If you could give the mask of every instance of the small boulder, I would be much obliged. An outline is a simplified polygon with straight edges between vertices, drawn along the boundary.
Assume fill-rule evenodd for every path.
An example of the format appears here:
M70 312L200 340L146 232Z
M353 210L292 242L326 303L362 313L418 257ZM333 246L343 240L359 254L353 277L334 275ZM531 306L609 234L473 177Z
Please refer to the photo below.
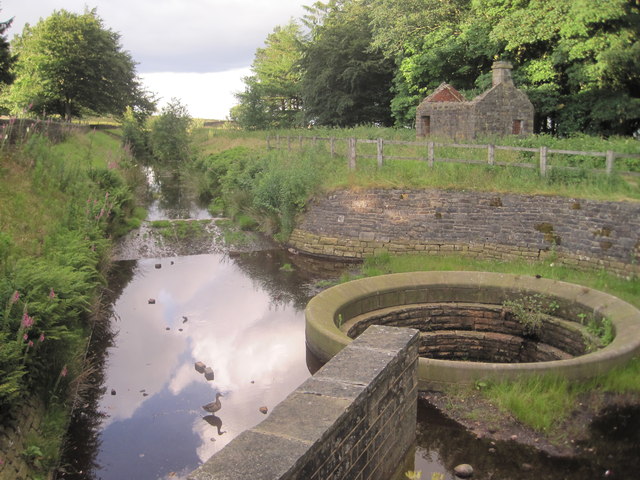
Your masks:
M156 269L159 269L163 266L159 263L156 263L155 266Z
M152 298L149 298L148 300L148 304L155 304L156 302L156 300Z
M210 367L206 367L204 371L204 373L206 380L210 381L214 380L214 373L212 368Z
M467 464L459 464L461 465L457 465L454 469L454 473L457 478L471 478L473 475L473 469L471 465Z
M197 362L195 362L194 367L195 365L195 369L198 373L202 373L201 374L205 372L206 366L203 362L199 361Z
M259 408L259 411L264 414L267 414L268 412L268 408L265 406L263 406Z
M116 395L116 390L114 389L111 390L111 395Z

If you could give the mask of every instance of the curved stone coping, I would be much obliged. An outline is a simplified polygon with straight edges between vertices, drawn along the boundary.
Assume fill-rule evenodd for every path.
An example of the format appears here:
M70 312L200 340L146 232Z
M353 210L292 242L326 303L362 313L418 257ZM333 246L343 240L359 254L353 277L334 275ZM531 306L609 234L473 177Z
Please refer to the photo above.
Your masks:
M309 348L321 361L326 362L352 341L338 326L358 315L387 307L434 302L472 302L496 305L515 295L530 294L542 294L556 301L560 305L555 315L567 319L578 319L581 313L600 319L607 317L614 326L615 338L608 346L592 353L571 359L532 363L506 364L444 360L420 358L419 363L420 388L432 388L453 383L473 383L479 380L515 379L534 374L553 373L572 379L586 379L605 372L614 367L625 363L634 356L640 354L640 310L618 298L600 291L569 283L528 276L482 272L440 272L436 271L393 274L356 280L330 288L314 297L308 304L306 310L306 341Z

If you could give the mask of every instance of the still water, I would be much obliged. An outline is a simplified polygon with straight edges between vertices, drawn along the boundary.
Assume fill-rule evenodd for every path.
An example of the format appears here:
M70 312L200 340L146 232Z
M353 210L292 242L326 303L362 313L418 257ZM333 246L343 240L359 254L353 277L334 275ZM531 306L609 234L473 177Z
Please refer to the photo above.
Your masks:
M134 277L114 304L117 333L114 345L109 351L105 371L106 390L98 408L107 415L103 421L95 476L102 479L145 478L180 478L195 468L244 430L258 423L264 416L258 409L263 406L271 409L309 375L306 359L302 311L283 295L269 290L258 280L252 279L238 263L218 254L141 260L135 265ZM217 393L222 393L222 407L214 419L201 407L215 399ZM215 378L211 382L193 368L197 360L213 368ZM246 256L245 269L253 258Z

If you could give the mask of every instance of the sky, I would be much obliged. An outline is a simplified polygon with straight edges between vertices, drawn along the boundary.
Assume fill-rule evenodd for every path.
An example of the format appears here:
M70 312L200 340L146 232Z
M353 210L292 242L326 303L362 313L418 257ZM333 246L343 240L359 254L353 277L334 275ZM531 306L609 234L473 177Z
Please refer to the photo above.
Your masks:
M231 107L237 103L233 94L244 90L243 78L249 74L256 49L263 47L267 36L277 26L286 24L292 19L300 19L305 13L303 6L312 4L315 0L0 0L0 20L15 19L7 34L9 40L22 32L25 23L32 25L61 9L81 14L85 8L96 8L106 27L120 34L122 46L138 64L137 71L145 86L160 97L159 108L173 98L178 98L194 118L226 119Z

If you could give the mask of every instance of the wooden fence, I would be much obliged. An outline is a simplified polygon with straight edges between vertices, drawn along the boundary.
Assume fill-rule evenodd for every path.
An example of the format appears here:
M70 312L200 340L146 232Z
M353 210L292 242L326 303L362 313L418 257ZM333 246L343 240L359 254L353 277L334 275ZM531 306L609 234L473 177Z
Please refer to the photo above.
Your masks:
M609 150L605 152L581 151L554 149L543 146L537 148L505 146L490 144L472 144L444 143L429 141L409 141L387 140L380 138L374 140L350 138L343 139L309 136L278 136L266 136L267 149L273 149L286 148L291 151L294 147L302 149L305 143L316 145L327 142L332 157L337 156L337 148L340 143L346 141L346 156L348 164L350 170L356 170L358 158L375 158L379 168L388 160L412 160L425 161L432 168L436 162L505 166L538 169L541 175L545 176L551 169L582 170L610 175L613 172L625 175L640 176L640 171L624 170L615 168L616 159L640 159L640 154L627 154L619 153ZM599 158L604 158L604 168L585 168L577 166L553 165L549 164L549 156L556 155L575 155ZM486 151L486 159L452 158L447 158L436 155L436 148L471 149ZM523 152L529 152L538 159L535 163L527 162L508 162L496 160L496 150ZM389 145L399 145L413 147L417 150L423 149L425 156L402 156L385 154L385 148ZM376 154L365 154L358 151L358 145L376 144Z

